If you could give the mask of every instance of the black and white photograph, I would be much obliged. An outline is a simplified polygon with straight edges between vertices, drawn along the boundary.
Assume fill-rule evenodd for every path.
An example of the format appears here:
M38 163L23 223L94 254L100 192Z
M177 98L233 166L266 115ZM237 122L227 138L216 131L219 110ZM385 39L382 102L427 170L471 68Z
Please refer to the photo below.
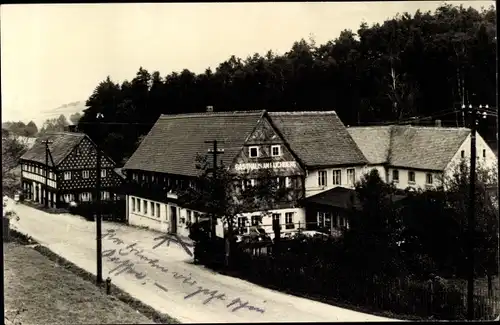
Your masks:
M3 296L4 325L71 324L281 323L300 322L500 321L497 24L496 1L257 2L2 4L0 8L0 55L1 65Z

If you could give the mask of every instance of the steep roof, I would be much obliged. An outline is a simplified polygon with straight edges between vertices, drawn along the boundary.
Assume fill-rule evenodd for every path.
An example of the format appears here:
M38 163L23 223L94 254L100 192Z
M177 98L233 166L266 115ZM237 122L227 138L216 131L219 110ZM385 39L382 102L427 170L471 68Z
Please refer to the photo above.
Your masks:
M337 115L335 111L312 111L310 112L268 112L272 122L275 126L282 134L292 150L306 166L327 166L355 164L363 164L368 162L350 135L342 122Z
M56 166L64 160L64 159L71 151L86 135L82 133L62 132L54 132L39 136L33 145L20 159L33 161L45 164L46 154L44 140L53 141L49 145L49 151ZM49 157L49 165L53 164Z
M220 148L224 148L224 153L219 157L227 164L231 163L241 149L245 141L257 124L258 120L263 116L264 111L242 111L238 112L214 112L173 115L162 115L155 124L134 153L126 163L123 169L133 169L189 176L198 176L198 171L195 167L195 159L197 154L205 154L213 145L203 142L216 140L221 141Z
M470 129L464 128L432 127L427 127L404 125L393 125L389 126L352 127L347 129L360 148L371 163L387 163L393 166L408 168L436 170L444 170L470 133Z
M390 140L391 126L383 126L379 127L349 127L347 130L362 152L371 164L382 164L387 162L390 146Z

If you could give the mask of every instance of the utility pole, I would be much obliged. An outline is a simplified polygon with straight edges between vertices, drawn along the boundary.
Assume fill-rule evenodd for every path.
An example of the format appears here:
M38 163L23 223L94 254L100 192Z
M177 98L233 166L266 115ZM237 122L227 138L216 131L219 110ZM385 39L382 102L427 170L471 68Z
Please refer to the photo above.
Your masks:
M97 148L96 174L96 190L97 194L96 201L96 213L95 217L96 221L97 243L97 272L96 283L99 287L103 282L102 269L102 231L101 208L101 150L100 145L96 142ZM100 123L104 115L98 112L96 122L97 120L97 134L99 138L98 141L101 142Z
M47 139L42 142L45 144L45 198L45 202L44 204L45 208L48 208L48 187L49 167L49 143L50 145L53 141Z
M474 320L474 243L475 221L475 192L476 170L476 125L477 121L476 114L476 108L469 104L469 112L471 115L471 135L470 158L469 204L468 217L468 267L467 300L467 320ZM465 104L461 107L465 108Z
M213 157L212 175L214 183L214 185L216 184L217 174L217 156L224 153L224 149L218 149L218 143L222 142L224 141L211 140L213 141L205 141L205 143L212 143L213 145L213 149L208 149L208 153L212 153ZM212 218L211 219L211 237L215 239L215 228L216 220L215 209L214 209ZM214 193L214 196L218 194L219 193Z
M468 222L468 269L467 300L467 316L468 320L474 320L474 315L474 257L475 233L475 197L476 175L476 163L477 159L476 140L476 134L478 122L477 113L477 109L471 105L469 105L469 112L471 115L471 126L470 169L469 201ZM487 117L485 112L482 114L483 118ZM484 106L480 105L479 104L480 111ZM465 110L465 104L461 107ZM488 104L484 108L488 110Z

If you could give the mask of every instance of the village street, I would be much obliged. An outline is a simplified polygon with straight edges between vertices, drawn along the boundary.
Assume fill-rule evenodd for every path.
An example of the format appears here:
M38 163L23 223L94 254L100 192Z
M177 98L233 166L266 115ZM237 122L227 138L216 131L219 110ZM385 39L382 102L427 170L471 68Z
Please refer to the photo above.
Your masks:
M200 266L191 263L192 259L181 247L174 243L153 248L159 241L153 240L160 235L154 232L111 223L103 222L103 276L111 278L113 283L133 296L161 312L176 318L182 322L214 323L219 322L304 322L388 321L388 319L336 307L292 296L265 288L237 279L217 274ZM95 223L67 214L56 215L43 212L9 200L7 208L15 211L21 219L17 221L12 220L11 227L24 234L29 235L38 242L82 268L96 275L96 258ZM110 230L114 230L113 236L109 235Z

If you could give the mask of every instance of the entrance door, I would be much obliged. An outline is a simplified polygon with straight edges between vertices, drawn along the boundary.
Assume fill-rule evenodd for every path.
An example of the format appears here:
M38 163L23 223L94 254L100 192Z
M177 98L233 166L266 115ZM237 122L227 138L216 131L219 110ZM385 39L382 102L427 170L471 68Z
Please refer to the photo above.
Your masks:
M169 232L168 213L168 205L165 205L165 211L164 215L160 209L160 231L165 233Z
M175 234L177 234L177 207L175 206L170 206L170 233Z

